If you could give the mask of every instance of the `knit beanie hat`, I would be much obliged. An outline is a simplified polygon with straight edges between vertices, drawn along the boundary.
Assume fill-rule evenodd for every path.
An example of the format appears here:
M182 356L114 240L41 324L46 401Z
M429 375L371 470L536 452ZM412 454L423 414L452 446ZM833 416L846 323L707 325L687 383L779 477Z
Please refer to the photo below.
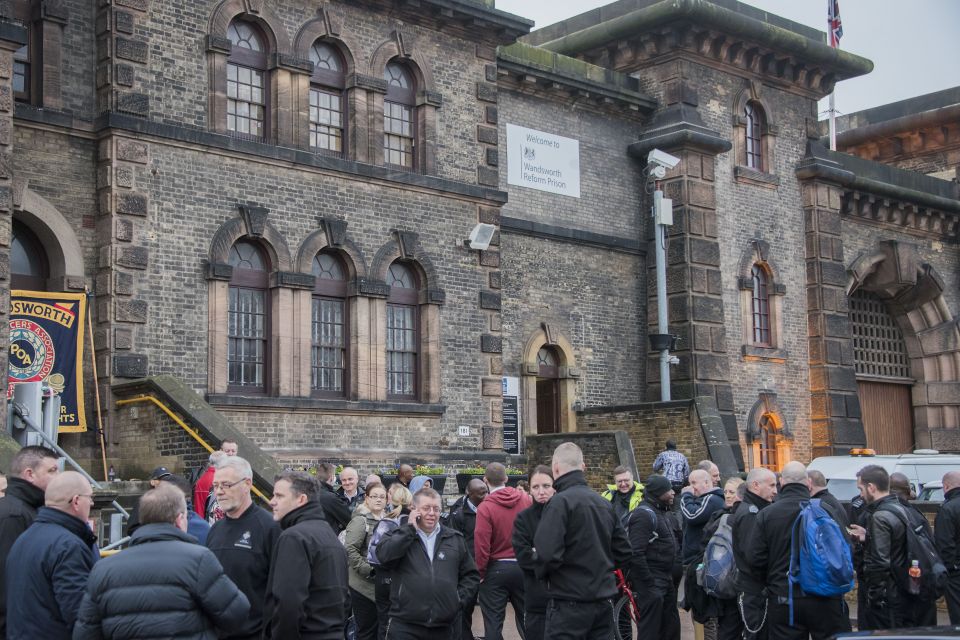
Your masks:
M654 498L658 498L668 491L672 489L672 483L663 476L659 475L651 475L646 481L644 490L646 494Z

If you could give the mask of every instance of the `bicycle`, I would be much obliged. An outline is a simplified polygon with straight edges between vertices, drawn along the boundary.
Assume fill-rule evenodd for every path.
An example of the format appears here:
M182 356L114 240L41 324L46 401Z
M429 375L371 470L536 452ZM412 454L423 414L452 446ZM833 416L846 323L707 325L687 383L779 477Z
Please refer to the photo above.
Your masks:
M617 583L617 588L621 595L614 606L613 612L615 623L615 640L636 640L641 637L639 632L640 622L640 612L632 591L622 570L618 569L614 571Z

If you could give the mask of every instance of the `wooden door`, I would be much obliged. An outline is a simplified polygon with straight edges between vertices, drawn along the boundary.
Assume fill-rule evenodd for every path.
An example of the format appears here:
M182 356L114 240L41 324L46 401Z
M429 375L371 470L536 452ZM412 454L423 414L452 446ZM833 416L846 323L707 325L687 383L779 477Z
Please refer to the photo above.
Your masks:
M557 379L550 379L538 378L536 383L537 401L537 434L559 433L559 387Z
M907 384L896 384L868 381L858 381L858 392L862 413L862 418L866 435L866 446L875 450L879 454L899 454L912 452L914 448L914 436L911 400L911 386Z

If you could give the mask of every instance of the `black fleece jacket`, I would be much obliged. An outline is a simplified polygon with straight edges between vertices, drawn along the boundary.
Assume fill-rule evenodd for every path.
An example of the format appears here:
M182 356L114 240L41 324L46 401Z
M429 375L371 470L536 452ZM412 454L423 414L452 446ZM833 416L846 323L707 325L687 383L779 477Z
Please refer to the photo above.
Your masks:
M270 568L266 596L264 638L282 640L342 640L349 602L347 558L345 549L325 519L323 509L319 503L311 501L285 515L280 522L283 531L278 538Z
M537 554L534 545L534 537L540 522L545 504L535 503L519 513L514 523L512 542L517 562L523 571L524 577L524 606L526 611L545 612L549 598L544 583L536 577L535 571L537 564Z
M951 575L960 572L960 486L947 492L945 496L945 501L937 513L934 530L936 546L944 563Z
M614 568L628 568L632 553L626 534L615 514L612 504L588 487L583 471L571 471L557 478L554 483L557 492L545 508L534 538L538 556L537 576L546 581L548 594L552 599L593 602L615 597L617 593Z
M5 578L6 572L6 560L13 545L20 536L33 522L40 507L44 505L44 492L28 482L18 477L10 476L8 480L8 487L4 497L0 498L0 638L6 638L7 582Z
M654 586L672 585L673 581L672 575L678 550L673 528L668 520L676 518L670 507L649 495L645 495L641 503L630 515L628 528L630 545L632 549L632 559L630 563L629 578L634 591L645 591Z
M753 538L757 516L763 510L773 504L747 490L740 507L732 516L731 523L734 556L738 570L736 586L740 590L751 595L759 595L764 587L763 581L754 575L750 562L753 551Z

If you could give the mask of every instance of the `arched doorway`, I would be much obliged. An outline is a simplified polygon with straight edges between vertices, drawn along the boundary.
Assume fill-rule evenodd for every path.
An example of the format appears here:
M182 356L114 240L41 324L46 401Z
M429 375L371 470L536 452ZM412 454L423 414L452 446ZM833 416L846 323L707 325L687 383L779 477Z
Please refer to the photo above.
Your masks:
M45 249L39 238L26 224L14 218L12 224L12 236L10 254L11 289L17 290L46 291L48 281L50 277L50 263Z
M549 345L540 348L537 354L537 360L538 370L536 383L537 421L537 434L543 434L556 433L560 432L560 400L559 377L559 357L555 349Z
M791 458L793 434L778 403L777 393L769 389L762 389L748 415L745 434L748 445L746 455L748 469L762 467L778 473Z

